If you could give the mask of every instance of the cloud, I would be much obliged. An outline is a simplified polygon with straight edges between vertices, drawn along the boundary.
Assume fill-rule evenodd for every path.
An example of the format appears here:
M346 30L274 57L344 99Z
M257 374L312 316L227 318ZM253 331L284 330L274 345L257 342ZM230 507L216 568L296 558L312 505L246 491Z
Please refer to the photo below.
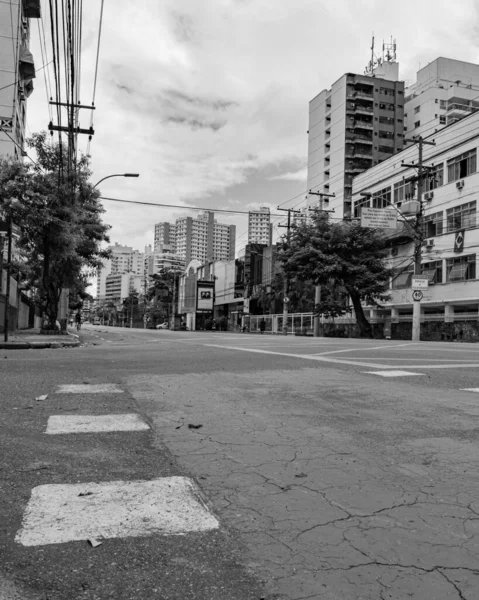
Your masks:
M298 181L307 182L307 167L300 170L293 172L289 172L274 176L270 177L269 176L269 180L279 180Z
M448 5L448 11L438 10L436 0L402 0L400 10L397 4L376 0L337 0L333 2L302 0L208 0L173 0L132 2L121 0L105 4L94 116L95 135L91 145L93 171L96 180L115 172L139 172L139 180L109 179L101 185L104 195L155 202L216 207L227 206L234 190L234 200L243 207L251 202L279 204L304 192L309 101L346 72L362 73L369 59L372 30L376 32L377 52L391 32L396 38L401 77L412 81L418 68L446 52L448 56L471 62L478 61L476 0L466 0ZM113 225L111 238L126 244L151 243L151 223L175 218L175 210L121 205L108 202L105 220ZM84 9L81 102L88 105L92 98L100 2L86 0ZM49 119L44 77L36 77L35 92L28 100L28 124L31 132L46 128ZM222 215L221 221L238 224L238 236L246 231L246 217ZM37 28L32 28L32 49L38 61L41 55ZM89 111L80 111L80 125L90 122ZM87 137L79 137L79 150L86 150ZM51 42L46 41L51 56Z

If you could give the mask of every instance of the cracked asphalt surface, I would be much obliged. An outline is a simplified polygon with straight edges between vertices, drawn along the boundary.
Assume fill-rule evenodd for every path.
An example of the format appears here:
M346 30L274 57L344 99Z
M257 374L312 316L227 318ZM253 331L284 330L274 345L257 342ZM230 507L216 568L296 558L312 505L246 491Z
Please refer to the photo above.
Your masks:
M91 327L81 334L87 346L62 353L63 382L74 381L75 367L113 381L121 381L152 428L149 450L160 454L167 448L179 470L195 478L229 538L237 541L244 572L252 575L265 588L245 587L244 598L319 599L335 600L364 599L475 599L479 597L478 394L460 389L479 387L479 352L474 345L418 344L354 340L313 340L246 335L117 330ZM19 351L8 355L28 368L54 369L56 363L54 350L42 355ZM423 375L388 379L369 374L381 369L406 369ZM165 592L160 596L139 594L138 598L177 598Z

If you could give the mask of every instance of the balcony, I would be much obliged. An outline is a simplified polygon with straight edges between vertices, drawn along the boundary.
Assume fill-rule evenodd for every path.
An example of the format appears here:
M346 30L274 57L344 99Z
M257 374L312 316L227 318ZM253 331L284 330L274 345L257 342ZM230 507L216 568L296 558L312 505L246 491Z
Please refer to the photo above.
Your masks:
M355 133L351 139L352 139L352 141L356 143L369 144L373 145L373 141L372 136L370 136L358 133Z
M355 113L361 113L372 114L373 112L373 107L368 106L359 104L356 104L355 107Z
M448 117L462 117L467 115L478 110L478 108L465 104L453 103L448 105L446 115Z
M365 91L361 90L357 90L354 94L354 98L366 100L373 102L373 92L369 93Z
M353 125L354 129L362 129L373 130L374 127L372 122L364 121L360 120L356 120Z

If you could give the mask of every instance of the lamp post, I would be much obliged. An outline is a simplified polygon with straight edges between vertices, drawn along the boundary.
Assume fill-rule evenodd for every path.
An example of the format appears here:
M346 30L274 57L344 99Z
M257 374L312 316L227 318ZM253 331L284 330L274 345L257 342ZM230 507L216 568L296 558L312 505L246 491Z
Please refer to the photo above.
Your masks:
M116 177L121 177L136 178L140 177L138 173L125 173L121 174L113 174L105 177L101 179L93 186L94 188L98 186L101 182L109 178Z

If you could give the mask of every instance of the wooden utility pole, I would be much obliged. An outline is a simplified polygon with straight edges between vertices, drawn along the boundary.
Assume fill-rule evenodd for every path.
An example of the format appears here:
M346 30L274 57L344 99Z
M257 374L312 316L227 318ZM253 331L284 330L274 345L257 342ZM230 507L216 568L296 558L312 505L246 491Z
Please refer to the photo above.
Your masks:
M319 305L321 301L321 285L317 284L315 287L314 314L314 324L313 333L314 337L320 337L320 322ZM331 210L324 210L323 205L323 198L328 197L335 197L335 194L329 194L321 192L314 192L310 190L308 195L314 195L319 197L319 212L335 212Z
M287 320L288 322L289 304L289 299L288 295L289 289L289 278L287 274L288 273L284 273L283 296L283 313L282 334L286 336L288 333L288 327ZM286 211L288 214L287 221L287 225L279 225L279 227L287 227L287 242L288 248L290 245L291 213L300 213L301 211L290 209L286 209L278 207L278 210Z
M435 141L427 141L421 136L415 136L409 140L405 140L405 142L412 142L418 144L418 164L411 164L401 163L401 166L416 168L418 170L417 191L418 211L416 217L415 238L414 259L414 275L421 275L422 269L421 263L422 255L423 229L423 208L422 203L423 185L424 177L429 171L435 168L431 166L425 166L423 163L423 145L435 145ZM412 341L420 341L420 326L421 308L420 301L414 300L413 306Z

